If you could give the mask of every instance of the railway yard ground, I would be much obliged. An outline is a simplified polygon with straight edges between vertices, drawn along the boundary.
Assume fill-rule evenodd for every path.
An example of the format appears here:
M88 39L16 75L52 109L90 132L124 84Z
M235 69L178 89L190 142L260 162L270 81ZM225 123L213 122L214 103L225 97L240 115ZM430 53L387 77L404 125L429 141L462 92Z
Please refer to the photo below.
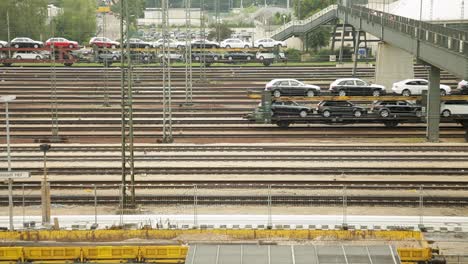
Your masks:
M0 247L8 245L23 246L38 238L52 244L76 237L99 238L99 228L112 232L113 239L94 242L118 245L184 245L196 243L264 244L279 245L392 245L401 250L427 248L439 249L441 255L468 255L468 146L465 142L466 128L455 122L442 122L440 126L440 143L426 143L426 127L424 123L404 123L392 128L380 123L339 124L295 124L287 128L251 122L244 118L258 106L260 100L247 97L249 91L260 93L271 78L293 78L320 86L325 93L330 83L338 78L351 75L351 69L326 66L294 65L270 67L214 66L207 73L207 82L193 82L193 99L187 105L184 67L172 67L172 144L163 144L162 72L160 67L136 67L134 74L133 114L134 120L134 167L135 185L122 186L121 99L119 67L57 67L53 76L49 67L0 67L0 95L16 95L16 100L8 104L11 141L11 166L14 171L28 171L32 177L14 180L13 195L15 227L22 230L10 236L0 231ZM40 225L43 208L41 202L43 178L46 173L50 186L52 218L57 218L57 225ZM8 184L0 184L0 226L8 228ZM356 77L368 80L373 79L375 68L359 66ZM441 72L441 83L456 87L459 80L448 72ZM415 78L428 78L427 67L414 65ZM130 200L123 200L123 191L130 198L134 186L136 207L123 208ZM3 128L0 132L0 152L7 153L6 132ZM65 238L54 232L57 226L75 232ZM4 154L0 158L0 170L7 170L8 158ZM126 237L119 232L128 227L146 230L144 235L135 230L129 231ZM22 227L32 221L43 231ZM38 145L48 143L51 147L45 155ZM96 220L100 223L96 230L88 230ZM378 238L377 232L395 232ZM3 107L0 122L6 122ZM341 231L351 231L349 238ZM313 107L319 102L310 101L309 105ZM194 69L194 80L200 74ZM370 102L357 102L368 107ZM58 133L53 136L54 123Z

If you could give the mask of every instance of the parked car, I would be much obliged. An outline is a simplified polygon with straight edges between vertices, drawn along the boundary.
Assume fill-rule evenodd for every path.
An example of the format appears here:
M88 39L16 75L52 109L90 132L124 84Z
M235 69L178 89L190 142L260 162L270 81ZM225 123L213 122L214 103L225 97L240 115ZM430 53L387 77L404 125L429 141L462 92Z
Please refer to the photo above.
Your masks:
M287 60L287 57L284 52L279 52L278 55L278 60L282 62L287 62L288 58Z
M100 48L110 48L114 49L120 47L120 43L112 40L108 38L104 37L94 37L90 40L89 44L90 46L94 46Z
M370 84L360 79L356 78L341 78L343 79L338 79L331 83L329 90L332 94L342 96L360 95L361 96L380 96L386 94L385 86L374 84Z
M110 51L110 50L106 52L100 52L98 56L98 60L100 63L104 63L109 65L113 63L121 61L121 52L119 51Z
M9 46L15 48L40 48L44 46L43 42L33 40L29 38L19 37L18 38L14 38L10 43Z
M224 58L230 61L251 61L254 57L255 59L255 54L250 53L241 51L237 52L238 51L229 51L223 55Z
M428 90L428 87L429 83L427 80L423 79L407 79L402 81L394 83L392 89L394 93L404 95L402 96L421 95L423 90ZM451 89L450 87L446 85L440 84L440 92L441 96L449 95L451 93Z
M457 88L461 94L468 94L468 81L462 80L463 81L459 82Z
M148 49L152 47L153 47L152 43L147 42L140 39L135 38L131 38L129 41L129 44L130 48L143 48ZM127 44L125 41L124 45L127 46Z
M309 114L313 112L312 108L308 107L309 106L300 105L297 103L293 101L274 101L273 103L272 101L271 109L274 115L299 115L299 116L304 118L305 117Z
M261 61L268 60L273 60L277 57L276 56L274 53L267 51L258 51L256 54L256 59Z
M360 117L367 114L367 110L360 106L354 104L348 101L321 101L317 106L317 112L324 117L339 116L349 116Z
M203 52L199 51L192 51L192 60L196 62L199 62L203 60L203 55L205 59L205 62L209 62L218 61L220 57L220 55L215 53L211 51L207 51Z
M444 117L449 117L453 115L468 115L468 101L446 101L441 103L441 115Z
M194 40L191 42L192 48L203 48L203 46L207 49L215 48L219 48L219 43L212 41L200 39L196 39L198 40Z
M372 112L376 113L380 116L384 118L390 117L391 115L404 116L411 116L422 117L422 107L419 105L411 103L407 101L379 101L374 103L371 108Z
M167 39L166 42L167 43L168 43L170 49L171 48L181 49L184 48L186 46L186 42L182 41L179 41L171 39ZM162 48L164 41L164 39L160 39L152 43L154 48ZM167 44L166 45L167 48Z
M287 46L285 42L281 41L277 41L273 39L269 38L263 38L265 39L260 39L254 42L254 47L259 48L266 48L281 47L285 47Z
M169 54L170 61L182 61L184 57L183 55L178 53L174 51L170 51ZM161 53L157 55L158 59L163 59L161 58L168 56L166 55Z
M12 58L19 60L25 59L29 59L40 60L48 59L48 56L39 52L33 52L19 51L14 53L13 52Z
M274 97L287 96L285 95L298 96L303 96L312 97L320 94L320 87L313 85L305 84L297 80L293 79L274 79L266 84L265 91L270 91Z
M242 41L244 40L234 38L230 38L225 40L220 43L220 47L223 48L249 48L251 45L247 42Z
M8 42L4 41L1 41L0 39L0 48L4 48L8 46Z
M64 38L50 38L45 42L45 46L49 48L53 46L53 47L58 48L71 48L69 49L75 48L79 48L78 42L74 41L71 41Z

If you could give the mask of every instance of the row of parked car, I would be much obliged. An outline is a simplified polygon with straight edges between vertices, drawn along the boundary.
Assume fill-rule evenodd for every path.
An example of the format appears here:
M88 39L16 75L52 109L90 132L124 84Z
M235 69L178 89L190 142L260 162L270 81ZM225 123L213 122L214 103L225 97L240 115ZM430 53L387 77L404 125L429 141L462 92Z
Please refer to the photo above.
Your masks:
M299 104L294 101L277 101L273 100L271 108L274 115L279 115L298 116L304 118L311 114L318 114L324 117L339 116L347 116L360 117L370 113L374 113L383 118L398 116L422 117L422 106L408 101L401 100L379 101L375 102L371 105L370 109L360 106L348 101L322 101L314 108L304 105ZM329 90L332 95L346 96L350 95L377 96L386 94L385 86L367 83L363 80L355 78L342 78L331 83ZM283 96L304 96L311 97L322 94L319 86L307 84L294 79L275 79L266 84L265 91L271 92L272 96L276 98ZM420 95L423 90L428 90L428 81L421 79L408 79L394 84L392 89L395 94L405 96L416 95ZM468 115L468 101L446 101L441 103L441 108L440 112L442 116L447 117L454 115ZM463 80L459 83L457 88L461 94L468 94L468 82ZM441 85L441 95L447 95L452 92L450 87L446 85Z
M326 118L334 116L348 116L358 118L370 114L375 114L382 118L397 117L422 117L422 106L408 101L378 101L372 104L370 108L367 108L348 101L322 101L314 108L304 105L299 104L293 101L273 101L271 108L274 116L298 116L304 118L312 114L318 114ZM441 107L440 112L443 117L450 117L453 115L468 115L468 101L446 101L441 103Z
M274 60L285 61L287 60L285 54L281 52L277 54L264 50L255 53L240 51L230 51L223 53L217 53L210 51L192 51L191 58L193 62L200 62L204 61L207 63L214 63L222 60L233 63L240 62L258 61L262 62L270 62ZM181 62L185 61L185 54L174 51L170 51L167 55L163 53L139 52L131 52L132 59L141 61L142 62L156 62L168 56L172 62ZM106 50L98 53L97 58L100 62L116 62L121 60L121 52L117 50ZM86 52L87 53L92 54L91 50Z
M344 96L376 96L376 97L388 94L386 89L383 85L373 84L357 78L344 78L336 80L330 84L329 93L333 95ZM307 84L294 79L275 79L266 84L265 91L270 91L274 97L289 96L304 96L311 97L323 94L319 86ZM428 90L429 82L423 79L408 79L394 83L392 87L392 90L395 95L409 96L416 95L421 95L423 91ZM440 95L445 96L453 93L449 85L440 84ZM468 84L463 80L459 85L460 94L468 94Z
M286 42L278 41L268 38L260 39L252 43L246 42L240 39L230 38L218 43L218 42L202 39L196 39L191 41L191 47L194 48L253 48L263 48L286 47ZM17 37L10 41L9 43L5 41L0 41L0 48L10 47L15 48L40 48L44 47L71 48L69 49L79 48L78 42L59 37L50 38L45 42L37 41L30 38L22 37ZM187 44L186 42L173 39L161 39L154 42L149 42L136 38L131 38L129 41L130 48L161 48L164 44L167 47L180 49L185 48ZM121 43L105 37L94 37L89 42L89 46L100 48L116 48L120 47ZM124 45L127 45L125 41Z
M23 37L13 38L9 43L5 41L0 41L0 48L12 47L13 48L41 48L45 47L50 48L50 47L63 48L68 48L72 49L79 48L79 44L75 41L71 41L64 38L52 38L48 39L45 43L40 41L36 41L29 38Z

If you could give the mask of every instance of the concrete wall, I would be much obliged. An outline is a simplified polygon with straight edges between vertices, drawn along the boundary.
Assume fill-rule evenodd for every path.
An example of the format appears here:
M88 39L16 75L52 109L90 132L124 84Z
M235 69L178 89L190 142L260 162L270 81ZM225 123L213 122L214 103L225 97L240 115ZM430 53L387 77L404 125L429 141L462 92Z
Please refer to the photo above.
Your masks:
M149 25L153 24L157 25L161 24L162 13L160 8L148 8L144 10L144 19L138 19L138 25ZM168 13L169 17L169 25L174 26L172 25L179 26L185 25L186 22L185 17L185 8L171 8ZM201 16L199 8L192 8L190 12L191 18L191 25L196 26L200 26L200 20Z
M288 48L298 49L299 50L303 50L304 47L302 39L297 37L292 37L288 39L287 38L286 43Z
M414 60L413 56L409 53L401 49L395 47L383 42L379 42L377 52L377 59L375 73L375 83L385 86L388 92L391 92L391 90L393 83L406 79L410 78L414 78L414 67L413 69Z

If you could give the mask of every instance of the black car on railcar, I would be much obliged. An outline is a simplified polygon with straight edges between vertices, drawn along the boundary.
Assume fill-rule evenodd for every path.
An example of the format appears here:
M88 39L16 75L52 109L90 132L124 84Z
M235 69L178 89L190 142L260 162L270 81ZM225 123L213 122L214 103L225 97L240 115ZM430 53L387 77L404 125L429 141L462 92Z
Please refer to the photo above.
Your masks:
M255 58L255 54L250 53L243 51L229 51L223 55L224 59L226 59L231 62L238 61L250 61L254 59Z
M331 83L329 90L331 94L342 96L380 96L386 94L386 90L384 86L375 84L371 84L364 81L360 79L354 78L344 78L342 79L338 79Z
M297 115L304 118L308 115L313 112L312 108L311 108L307 106L301 105L293 101L274 101L273 103L272 101L271 109L273 113L273 115L279 116L283 115L290 116L297 116Z
M17 37L19 38L14 38L9 44L10 47L15 48L40 48L44 47L44 43L40 41L36 41L29 38L21 37Z
M323 117L340 116L349 116L360 117L367 114L367 109L363 107L354 104L348 101L321 101L317 106L317 113L321 114Z
M376 113L381 117L386 118L393 116L411 116L422 117L422 106L417 104L411 103L407 101L379 101L371 105L371 112Z

